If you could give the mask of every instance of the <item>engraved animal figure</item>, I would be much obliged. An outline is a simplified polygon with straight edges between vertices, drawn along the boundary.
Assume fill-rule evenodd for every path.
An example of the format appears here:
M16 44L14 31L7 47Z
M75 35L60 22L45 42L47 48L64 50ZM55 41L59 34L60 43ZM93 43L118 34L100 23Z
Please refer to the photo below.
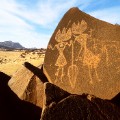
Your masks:
M94 69L96 77L98 81L101 81L99 78L97 71L98 70L96 70L100 62L101 58L100 54L96 55L91 51L87 48L87 42L88 38L92 37L91 36L91 32L90 30L90 35L86 33L84 33L87 28L87 24L83 19L80 24L80 22L78 22L78 24L73 23L72 27L72 31L74 35L75 39L75 41L77 41L81 46L80 50L78 54L77 61L80 60L82 60L83 64L83 66L87 66L88 68L88 70L90 81L89 80L90 84L93 84L92 73L91 75L92 69ZM80 54L83 49L83 54L81 58L80 55Z
M87 50L84 50L83 57L83 66L88 66L90 81L90 83L93 84L92 76L91 73L92 69L94 69L96 77L98 81L101 81L101 78L100 80L98 75L97 70L96 70L100 62L101 58L100 54L94 55L96 54L93 54L89 49L85 49Z
M57 51L58 49L59 55L56 61L55 66L57 66L58 67L56 73L55 74L56 78L56 82L57 82L59 78L60 79L62 83L64 81L62 80L64 75L64 67L67 63L66 59L64 55L64 50L68 44L68 46L70 46L68 42L67 42L71 37L71 29L66 30L66 28L62 28L64 29L62 31L58 30L58 32L56 34L55 39L58 43L54 46L54 48L50 45L49 44L48 48L54 50L56 47Z

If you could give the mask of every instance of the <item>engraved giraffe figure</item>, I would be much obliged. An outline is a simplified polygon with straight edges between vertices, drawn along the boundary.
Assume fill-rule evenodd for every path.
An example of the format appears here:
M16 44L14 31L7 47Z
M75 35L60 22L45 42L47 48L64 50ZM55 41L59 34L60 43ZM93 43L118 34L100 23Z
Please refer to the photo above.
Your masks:
M92 69L94 69L96 77L98 81L101 81L99 78L97 71L98 70L96 70L100 62L101 58L100 54L95 55L94 53L87 48L87 42L88 38L92 37L91 36L91 32L89 36L86 32L85 34L84 32L87 28L87 24L83 19L80 24L79 22L77 25L74 23L73 22L73 26L72 26L75 39L75 41L77 41L81 46L81 47L78 54L77 58L77 62L79 60L81 60L80 54L83 49L82 62L83 62L83 66L87 66L88 68L88 70L90 81L89 80L90 84L93 84L92 74L91 73Z
M58 30L58 32L56 34L55 39L58 43L53 47L50 45L49 44L48 48L54 50L56 48L58 50L59 54L57 59L55 65L56 66L58 67L55 73L56 78L56 82L57 82L59 78L63 84L62 78L63 80L64 72L64 67L67 63L66 59L64 55L64 50L68 44L68 46L70 46L68 42L67 42L71 37L71 29L66 30L66 28L62 28L64 29L62 31Z

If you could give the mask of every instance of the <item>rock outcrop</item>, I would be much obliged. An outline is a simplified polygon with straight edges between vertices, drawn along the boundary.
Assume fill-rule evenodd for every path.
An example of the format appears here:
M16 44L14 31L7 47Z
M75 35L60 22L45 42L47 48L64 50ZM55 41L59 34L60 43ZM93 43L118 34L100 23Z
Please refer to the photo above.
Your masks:
M103 100L92 95L87 94L79 95L71 94L54 85L50 83L45 83L45 91L44 98L45 102L43 111L42 112L41 119L39 120L119 120L120 118L120 108L110 102L106 100Z

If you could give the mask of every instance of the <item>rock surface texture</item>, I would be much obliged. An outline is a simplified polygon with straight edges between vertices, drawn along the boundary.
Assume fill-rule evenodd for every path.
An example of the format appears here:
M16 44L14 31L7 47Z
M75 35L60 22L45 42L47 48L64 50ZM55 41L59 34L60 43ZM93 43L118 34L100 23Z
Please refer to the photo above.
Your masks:
M10 87L12 91L14 91L15 94L22 100L24 100L34 104L37 106L41 107L42 109L43 101L43 83L34 73L35 70L39 68L36 68L34 67L33 71L31 71L27 68L25 66L26 64L16 72L10 80L8 84ZM32 65L29 62L27 67L30 66L30 69ZM40 68L39 71L40 73Z
M44 66L44 72L50 82L74 94L79 94L86 93L93 94L98 97L105 99L110 99L120 92L120 26L116 25L113 25L103 21L97 19L81 11L77 8L71 8L63 17L53 34L48 45L47 50L45 55Z
M45 83L45 85L44 108L42 112L41 119L39 120L120 120L120 108L110 102L106 100L104 100L97 98L94 96L88 94L78 95L74 95L67 92L50 83Z

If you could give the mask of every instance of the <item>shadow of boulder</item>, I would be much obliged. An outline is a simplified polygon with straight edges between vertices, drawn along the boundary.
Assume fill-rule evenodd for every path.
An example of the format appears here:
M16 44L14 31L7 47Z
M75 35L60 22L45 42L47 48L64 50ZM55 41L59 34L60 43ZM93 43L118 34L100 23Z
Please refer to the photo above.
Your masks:
M15 93L9 88L8 83L8 82L10 78L9 76L1 72L0 73L0 120L39 120L40 118L41 112L41 108L38 107L34 105L33 104L19 99Z
M111 99L111 102L117 106L120 107L120 91L115 97Z

